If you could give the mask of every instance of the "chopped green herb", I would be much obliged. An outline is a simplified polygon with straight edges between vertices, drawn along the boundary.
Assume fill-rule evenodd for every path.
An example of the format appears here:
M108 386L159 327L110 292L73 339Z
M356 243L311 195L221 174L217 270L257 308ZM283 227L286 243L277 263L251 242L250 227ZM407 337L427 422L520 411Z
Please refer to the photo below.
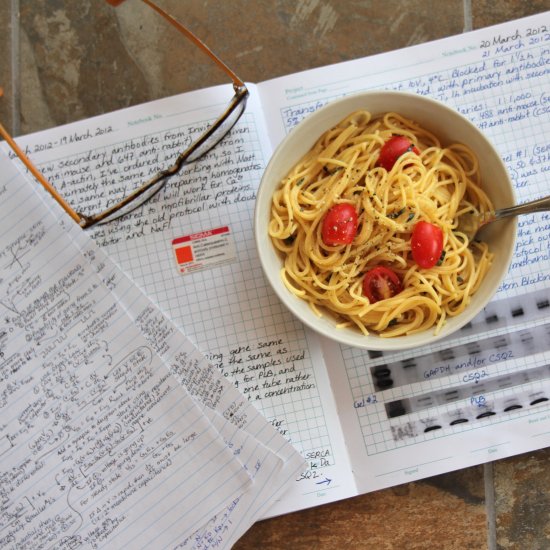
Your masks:
M408 217L407 220L407 222L409 222L413 219L415 214L413 213L415 212L411 212Z
M343 168L342 166L338 166L331 170L330 170L325 166L323 166L323 171L328 174L331 175L332 175L341 170L343 170Z
M443 250L439 259L436 264L438 266L442 265L442 264L444 260L446 255L446 252L447 251Z
M389 327L394 326L399 323L397 318L393 318L389 321L388 326Z
M303 177L301 178L296 182L296 186L299 186L303 184L305 180L305 178Z
M405 209L406 208L402 208L400 211L391 213L386 216L391 219L395 219L397 218L404 213Z

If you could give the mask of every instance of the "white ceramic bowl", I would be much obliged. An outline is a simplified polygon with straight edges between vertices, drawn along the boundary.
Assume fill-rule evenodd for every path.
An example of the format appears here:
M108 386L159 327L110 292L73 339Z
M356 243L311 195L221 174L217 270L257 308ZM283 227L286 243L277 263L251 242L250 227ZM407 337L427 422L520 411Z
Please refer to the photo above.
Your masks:
M268 233L272 195L281 181L291 169L313 145L319 136L356 110L365 109L375 115L392 111L414 120L437 136L443 145L456 142L466 144L475 152L479 160L483 187L497 208L515 204L513 185L506 169L498 153L484 135L470 122L457 112L441 103L423 96L391 91L372 91L348 96L330 103L307 117L292 130L276 149L263 175L257 195L255 211L255 238L263 270L274 291L291 312L310 328L331 339L351 346L373 350L402 350L429 344L448 336L467 323L484 308L494 295L507 271L513 254L517 224L514 219L498 222L484 229L484 237L495 254L494 261L482 284L463 313L448 320L437 336L432 329L414 335L391 338L382 338L374 334L366 336L354 328L337 329L334 321L329 315L317 316L306 302L289 292L281 280L280 273L282 258L273 246Z

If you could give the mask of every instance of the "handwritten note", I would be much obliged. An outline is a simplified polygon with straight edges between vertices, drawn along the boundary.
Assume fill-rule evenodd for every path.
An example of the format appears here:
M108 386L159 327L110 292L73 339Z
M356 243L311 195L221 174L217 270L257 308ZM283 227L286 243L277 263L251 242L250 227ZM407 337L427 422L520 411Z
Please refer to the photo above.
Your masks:
M4 198L0 207L4 221L0 250L2 324L0 378L2 481L1 547L10 548L63 547L82 543L94 549L108 542L117 546L138 547L191 533L194 525L200 525L244 493L251 484L251 476L181 384L174 379L154 349L130 321L123 308L45 208L28 183L2 153L0 160Z
M107 255L91 241L86 233L81 231L71 222L61 222L83 255L124 307L153 350L161 356L173 375L195 399L223 438L225 445L237 459L243 463L243 467L254 482L253 486L233 501L223 513L217 514L196 532L176 544L178 548L204 549L214 547L229 547L258 519L288 487L289 483L304 467L304 461L283 436L280 427L267 422L246 399L183 335L116 267ZM58 216L65 216L59 211Z

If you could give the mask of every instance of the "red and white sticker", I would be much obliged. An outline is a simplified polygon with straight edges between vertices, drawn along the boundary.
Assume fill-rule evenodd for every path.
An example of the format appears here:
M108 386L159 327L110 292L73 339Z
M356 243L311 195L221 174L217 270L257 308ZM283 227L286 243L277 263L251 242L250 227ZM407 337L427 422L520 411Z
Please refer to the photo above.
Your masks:
M180 273L188 274L198 271L234 261L236 257L234 242L229 227L225 226L214 229L200 232L176 238L172 242L172 246L177 266Z

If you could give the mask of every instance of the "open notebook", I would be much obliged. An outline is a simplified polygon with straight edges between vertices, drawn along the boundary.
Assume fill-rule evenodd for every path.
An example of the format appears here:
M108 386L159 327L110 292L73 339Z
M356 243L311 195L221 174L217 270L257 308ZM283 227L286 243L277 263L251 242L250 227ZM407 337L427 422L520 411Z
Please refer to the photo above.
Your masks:
M310 332L283 308L263 277L253 239L252 224L255 194L262 172L275 146L303 117L333 99L362 90L387 88L427 95L456 108L482 129L498 148L514 180L518 202L548 194L547 173L550 168L548 67L550 12L430 43L250 85L251 96L246 112L230 135L207 157L183 170L152 202L122 220L90 231L92 238L251 403L302 455L308 467L296 477L292 489L263 515L276 515L546 446L550 443L550 233L547 213L521 218L515 256L506 280L487 309L454 338L415 351L382 354L339 346ZM108 199L110 190L143 179L189 140L195 131L217 115L231 91L217 87L168 98L20 138L19 142L58 189L92 209Z

